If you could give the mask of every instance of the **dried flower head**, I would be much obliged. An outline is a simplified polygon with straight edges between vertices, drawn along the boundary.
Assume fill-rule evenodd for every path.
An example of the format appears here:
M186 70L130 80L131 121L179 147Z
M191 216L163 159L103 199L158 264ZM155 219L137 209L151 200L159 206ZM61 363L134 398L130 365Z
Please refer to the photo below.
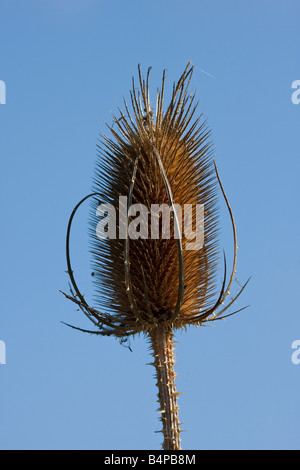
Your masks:
M199 325L229 316L225 312L234 302L244 289L247 282L225 307L224 303L235 276L237 248L235 223L232 212L220 180L214 160L210 132L202 115L195 118L197 107L194 94L188 92L193 69L190 62L174 87L170 101L164 112L165 71L163 75L161 89L157 91L155 111L150 104L149 69L145 81L139 68L139 87L138 91L133 78L131 97L131 112L125 99L123 112L119 109L120 117L114 117L114 124L110 127L111 137L103 135L99 153L93 193L85 197L74 209L69 222L67 234L67 256L68 272L72 285L71 295L64 294L79 306L96 328L92 331L73 328L99 335L114 335L121 338L143 332L149 336L154 354L154 365L157 372L160 408L162 416L165 449L180 449L177 395L175 384L173 342L173 330L191 325ZM91 308L86 302L75 281L70 261L69 246L70 231L74 215L82 203L89 198L93 198L93 209L90 220L91 250L95 288L100 309ZM234 256L232 270L227 282L226 259L224 254L224 279L221 287L217 288L216 271L219 263L217 194L219 186L226 202L232 224L234 241ZM204 228L202 244L198 249L186 249L190 241L181 216L188 205L193 208L189 215L190 230L195 222L198 207L203 208ZM98 205L105 204L115 208L113 236L100 240L97 231L99 216ZM142 213L133 221L132 207L138 204L152 214L153 207L168 207L170 216L169 236L165 237L161 210L150 219ZM130 225L134 222L138 237L130 237Z

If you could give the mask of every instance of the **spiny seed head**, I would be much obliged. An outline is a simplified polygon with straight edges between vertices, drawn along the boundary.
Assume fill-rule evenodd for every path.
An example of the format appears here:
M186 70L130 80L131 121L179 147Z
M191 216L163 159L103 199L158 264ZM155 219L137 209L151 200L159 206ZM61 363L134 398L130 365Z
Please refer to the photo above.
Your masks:
M110 137L102 135L94 181L94 193L84 198L95 195L90 220L91 250L96 297L102 312L90 308L77 288L74 278L70 276L75 293L67 297L79 304L91 321L103 324L98 334L125 336L141 332L149 333L160 325L173 329L214 319L213 315L227 294L225 287L226 271L221 292L216 302L216 270L218 263L218 224L217 191L220 184L234 226L233 217L213 160L213 151L210 131L202 115L196 115L195 95L190 93L189 88L193 68L190 62L173 88L169 104L164 108L165 84L165 71L163 75L161 89L157 91L155 111L150 103L149 68L145 82L139 66L139 81L137 87L134 80L130 95L131 111L125 99L123 109L110 127ZM203 245L197 249L187 249L188 243L192 242L183 225L186 205L192 208L192 223L189 227L195 232L195 212L197 207L204 207L204 224ZM115 208L113 237L100 240L96 229L99 222L98 206L101 193L101 204L109 204ZM151 218L153 207L169 207L169 237L164 237L165 228L160 211ZM131 208L140 203L148 211L146 219L139 213L132 217ZM136 240L130 237L130 227L134 227L139 236Z
M184 245L190 241L182 235L185 293L178 317L174 322L174 326L180 326L196 315L200 308L205 308L215 293L214 280L217 257L217 241L216 180L212 159L212 144L207 126L201 117L192 122L197 106L194 102L194 96L187 92L193 68L190 64L174 88L172 98L165 112L163 111L164 77L162 87L158 94L155 115L153 113L149 95L149 73L146 84L140 76L138 93L134 83L131 95L133 118L129 113L129 107L125 104L126 111L119 118L115 117L115 125L110 128L113 138L103 137L103 143L100 149L94 188L95 192L105 191L105 202L109 201L116 208L117 232L119 231L119 195L129 195L135 161L138 159L131 204L143 204L151 214L152 204L171 206L154 147L159 154L172 192L174 203L183 208L185 204L191 204L194 209L198 203L205 206L205 236L203 249L187 250ZM169 323L177 304L179 277L178 244L174 236L174 219L170 209L170 239L162 239L161 229L158 239L152 239L150 234L156 221L149 217L147 239L129 240L128 260L125 256L125 242L117 238L102 242L96 236L96 226L99 221L93 210L91 221L92 251L96 285L101 293L99 300L111 311L125 319L130 326L139 317L139 328L143 329L145 324L155 327L159 322ZM125 283L124 268L130 259L130 285ZM128 292L131 288L136 312L128 298Z

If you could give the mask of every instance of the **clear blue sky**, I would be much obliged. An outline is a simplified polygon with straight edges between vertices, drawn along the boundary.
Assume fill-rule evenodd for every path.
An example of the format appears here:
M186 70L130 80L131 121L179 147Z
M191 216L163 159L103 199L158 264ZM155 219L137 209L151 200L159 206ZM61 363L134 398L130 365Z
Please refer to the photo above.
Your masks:
M167 86L171 87L190 59L195 65L192 87L196 90L200 106L212 129L219 171L236 218L239 245L238 280L241 284L252 274L252 280L236 306L252 305L249 309L213 327L194 328L177 335L177 363L180 415L183 424L182 445L184 449L300 449L300 366L291 362L293 340L300 340L299 301L300 260L299 241L300 106L292 103L292 81L300 80L299 27L300 4L298 0L168 0L136 1L56 0L34 1L0 0L0 79L6 83L6 105L0 105L0 198L1 211L0 260L0 339L6 343L6 365L0 365L0 449L159 449L161 444L160 424L157 413L156 392L148 345L142 336L131 341L132 353L113 338L94 337L68 329L61 321L90 328L86 319L58 291L68 289L64 248L67 219L74 205L90 191L99 131L106 131L105 122L111 123L111 114L127 95L140 62L144 71L152 65L151 83L154 89L160 85L162 69L167 68ZM92 302L92 291L87 240L87 209L83 209L75 222L72 243L73 263L82 289ZM221 241L230 258L232 251L229 222L224 212Z

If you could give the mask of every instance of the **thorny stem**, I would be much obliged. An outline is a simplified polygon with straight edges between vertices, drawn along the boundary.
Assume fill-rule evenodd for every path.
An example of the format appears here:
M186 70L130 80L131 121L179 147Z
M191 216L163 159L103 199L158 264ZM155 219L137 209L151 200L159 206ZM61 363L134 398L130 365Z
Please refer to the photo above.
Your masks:
M177 400L178 392L176 391L174 366L175 362L174 357L174 349L173 332L162 326L160 326L150 333L150 336L154 358L153 364L156 370L156 374L158 391L158 396L160 407L161 419L163 426L162 432L164 436L163 450L180 450L180 432Z

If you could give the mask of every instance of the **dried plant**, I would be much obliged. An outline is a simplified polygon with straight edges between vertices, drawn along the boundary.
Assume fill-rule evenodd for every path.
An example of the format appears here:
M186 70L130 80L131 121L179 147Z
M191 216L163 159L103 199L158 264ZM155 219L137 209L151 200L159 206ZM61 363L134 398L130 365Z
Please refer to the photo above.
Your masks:
M169 450L180 449L180 432L174 366L174 332L190 325L198 325L222 319L237 312L225 314L244 289L247 283L240 290L225 306L224 302L228 295L235 275L237 254L236 229L232 212L220 180L214 160L209 130L202 116L194 118L197 107L194 94L190 93L189 88L193 67L189 62L178 82L174 84L171 98L165 112L163 108L165 89L165 71L163 75L161 89L157 91L155 112L151 107L149 84L150 68L144 81L139 67L139 90L133 81L130 95L132 112L124 99L125 109L110 127L111 137L102 136L94 185L94 192L85 197L74 209L70 218L67 233L67 258L68 272L72 286L70 295L63 294L69 299L76 303L96 328L91 331L68 325L78 330L98 335L123 338L143 332L149 339L154 359L164 440L162 449ZM101 311L88 305L76 283L71 265L69 249L70 232L73 219L79 207L87 198L93 198L93 209L90 220L91 251L97 300L101 307ZM151 204L168 204L171 209L172 216L171 239L163 239L162 234L156 239L146 238L130 239L128 231L130 205L140 203L150 210ZM224 276L221 288L217 289L217 270L219 261L217 193L219 186L227 205L233 230L234 248L233 266L227 282L226 259L224 253ZM185 250L187 239L180 226L175 204L204 205L205 226L203 248L196 250ZM125 236L102 240L97 236L96 229L99 218L96 214L97 205L104 202L112 204L116 209L117 231L125 229L120 221L119 196L127 196ZM149 232L154 223L160 224L162 220L150 221Z

